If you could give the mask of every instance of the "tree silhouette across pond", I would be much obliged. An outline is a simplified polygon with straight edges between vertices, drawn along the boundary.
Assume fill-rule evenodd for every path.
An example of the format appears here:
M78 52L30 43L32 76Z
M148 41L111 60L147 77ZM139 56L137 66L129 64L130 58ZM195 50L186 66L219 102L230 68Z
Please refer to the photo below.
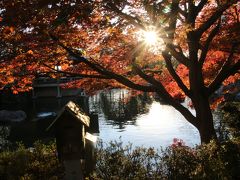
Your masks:
M152 102L152 98L146 94L142 94L135 96L131 96L131 94L130 93L123 90L113 90L106 92L102 92L92 101L93 103L93 110L98 112L102 112L106 118L109 124L116 125L120 129L124 129L124 125L129 124L130 124L134 125L135 123L136 117L140 114L142 114L148 112L150 103Z

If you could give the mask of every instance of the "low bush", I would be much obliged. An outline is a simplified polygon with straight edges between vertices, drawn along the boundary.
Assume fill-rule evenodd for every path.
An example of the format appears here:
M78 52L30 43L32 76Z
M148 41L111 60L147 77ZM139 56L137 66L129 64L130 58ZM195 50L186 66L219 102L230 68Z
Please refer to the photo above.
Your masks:
M181 140L175 139L172 145L164 150L156 150L152 148L137 147L133 149L131 145L124 147L123 148L122 143L112 142L106 147L101 142L98 146L97 153L97 159L96 170L92 175L92 179L167 179L175 180L184 179L240 179L240 141L229 141L225 142L220 145L215 142L213 142L193 148L185 146Z
M24 179L28 180L37 179L41 180L54 179L59 179L63 177L63 169L57 158L56 154L56 150L55 143L50 143L49 145L45 145L39 142L36 142L33 148L25 148L22 144L18 144L18 146L15 151L6 150L0 153L0 179L4 180L15 179Z
M92 178L97 179L148 179L146 178L157 179L162 177L158 176L162 174L156 172L160 171L159 166L160 168L160 157L158 153L152 148L137 147L133 149L131 145L123 147L121 142L112 142L106 147L103 146L103 143L99 143L96 152L96 156L97 161L96 166L96 170L93 174Z
M125 146L120 142L112 142L106 145L101 142L98 145L96 151L96 167L94 172L87 179L119 180L146 179L168 179L172 180L191 179L240 179L240 141L236 139L231 141L225 141L224 143L220 144L213 142L193 148L187 147L181 140L175 139L174 140L173 144L164 150L157 150L153 148L136 147L134 148L130 144ZM45 180L54 179L63 179L64 175L64 169L57 159L55 143L47 145L37 142L32 149L26 149L23 145L19 144L17 149L14 151L5 150L0 153L0 179L4 180L15 179L20 179L24 180L33 179Z

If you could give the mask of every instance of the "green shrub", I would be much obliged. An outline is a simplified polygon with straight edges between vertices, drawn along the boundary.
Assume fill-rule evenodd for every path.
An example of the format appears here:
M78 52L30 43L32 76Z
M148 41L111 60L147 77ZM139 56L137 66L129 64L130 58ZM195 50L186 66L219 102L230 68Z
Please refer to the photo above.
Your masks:
M224 141L231 140L235 138L240 139L240 102L225 102L221 104L220 104L218 108L214 111L214 121L215 127L218 137L219 141L223 142Z
M57 179L63 176L63 169L58 161L56 154L56 148L54 143L48 144L50 145L45 145L39 142L36 142L33 148L29 149L25 148L22 144L19 144L16 150L14 151L7 150L0 153L0 179L6 180L11 179Z
M162 164L164 164L165 168L165 170L161 172L168 178L166 179L190 179L195 178L198 173L199 164L200 160L198 156L197 157L197 152L196 150L189 147L183 146L171 146L166 149L166 150L162 152Z
M227 141L221 144L213 142L193 148L185 146L181 140L175 139L172 145L163 150L156 150L153 148L149 148L139 147L133 148L131 144L123 146L122 142L112 142L106 145L101 142L98 145L96 151L97 158L95 171L90 175L89 179L104 180L125 180L168 179L172 180L191 179L240 179L240 142L238 138L231 141ZM3 180L19 179L26 180L34 180L63 179L64 173L64 169L57 159L55 143L45 145L37 141L32 149L27 149L20 143L15 151L5 150L0 153L0 179Z
M148 148L138 147L133 149L131 145L124 147L118 142L112 142L105 147L100 143L96 152L97 158L96 170L91 177L94 179L165 179L210 179L240 179L240 145L239 141L229 141L220 145L214 142L194 148L187 147L180 141L175 141L173 145L165 149L166 150L157 151L152 148Z
M240 177L240 171L239 173L240 165L240 143L236 141L227 141L219 145L214 142L200 146L198 150L198 155L201 160L201 170L199 174L203 177L207 179L239 179Z
M161 178L161 174L156 172L162 172L158 169L160 166L160 157L158 153L152 148L136 147L138 148L133 149L131 143L127 146L123 147L121 142L110 142L108 146L104 147L102 142L100 142L97 149L96 153L97 155L97 159L96 170L92 178L97 179L154 179Z

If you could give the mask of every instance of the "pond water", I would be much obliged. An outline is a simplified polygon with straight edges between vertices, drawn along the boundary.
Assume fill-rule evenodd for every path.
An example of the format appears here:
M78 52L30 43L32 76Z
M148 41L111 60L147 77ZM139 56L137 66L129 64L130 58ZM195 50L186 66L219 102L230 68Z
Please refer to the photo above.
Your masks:
M148 96L134 97L130 97L127 91L113 91L111 93L105 94L99 94L89 99L90 111L94 111L98 113L99 117L99 123L100 131L99 138L106 142L120 140L126 145L130 143L134 146L141 146L158 148L162 147L164 148L172 144L174 138L182 139L185 143L187 145L192 147L200 143L200 137L196 128L186 121L184 117L179 112L169 105L164 105L163 103L152 100ZM124 104L121 99L129 99ZM193 109L189 110L194 114L195 113ZM187 107L187 102L182 103Z
M151 98L146 94L134 97L131 96L128 91L122 90L112 90L110 91L100 93L87 99L79 97L65 98L58 99L56 98L45 98L32 100L30 96L24 98L25 101L21 100L17 103L11 100L1 101L0 110L4 109L11 110L24 110L27 114L28 118L25 122L21 122L4 125L2 127L6 127L10 130L8 138L11 142L21 141L28 146L31 146L33 142L39 139L47 141L53 138L53 133L45 131L55 116L66 103L71 100L77 103L86 110L99 115L99 137L103 142L107 142L117 140L117 141L121 140L125 145L131 143L135 146L142 146L159 148L170 146L174 138L182 139L187 146L193 146L200 143L200 139L197 129L187 122L181 114L172 107L156 101ZM190 111L194 114L194 110ZM4 132L7 132L5 128Z

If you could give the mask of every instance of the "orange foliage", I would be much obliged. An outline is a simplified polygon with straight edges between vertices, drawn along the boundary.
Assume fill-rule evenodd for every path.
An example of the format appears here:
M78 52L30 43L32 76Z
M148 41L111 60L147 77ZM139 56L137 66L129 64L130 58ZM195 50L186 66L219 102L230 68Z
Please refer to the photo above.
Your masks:
M0 63L0 89L9 83L13 88L15 93L21 90L29 90L31 82L37 73L49 74L53 77L66 76L61 72L59 74L53 73L55 66L62 66L61 70L69 73L89 75L99 75L101 74L82 62L70 58L68 52L63 48L58 45L58 42L49 37L49 34L56 36L62 44L70 48L79 55L84 57L101 68L123 76L135 84L140 85L148 86L149 82L139 77L132 69L133 56L138 55L135 61L145 74L154 78L160 82L171 96L178 99L183 99L186 95L168 71L161 51L154 52L139 42L137 35L136 35L140 28L134 24L152 24L160 22L158 26L162 28L160 34L166 42L170 41L164 32L167 28L170 21L171 15L166 7L170 7L171 1L165 1L156 6L158 13L152 13L150 9L154 5L151 0L147 6L138 0L130 1L116 1L114 5L119 9L127 8L132 19L128 16L119 15L115 10L105 6L107 2L101 1L79 1L72 4L68 1L61 1L55 0L50 3L44 0L28 2L13 0L12 3L6 1L0 8L5 9L0 18L0 23L5 23L4 27L0 27L0 36L4 42L3 46L0 46L4 54ZM221 28L210 44L206 57L203 64L202 71L205 86L208 87L214 80L228 57L230 53L233 41L240 38L239 27L239 4L234 4L224 12L221 21ZM198 14L196 18L195 24L188 24L183 14L178 14L178 17L172 45L179 45L178 53L182 51L185 57L189 58L189 45L187 39L190 32L195 30L203 25L214 12L218 9L216 1L208 1L204 7ZM89 93L93 93L98 90L116 87L126 87L113 80L91 79L86 78L66 85L66 87L83 87ZM191 85L189 78L189 68L177 60L177 62L174 66L175 71L182 81L185 86L190 89ZM199 56L201 52L200 48L205 45L210 33L218 22L216 21L202 35L199 42ZM229 77L224 82L225 85L233 82L239 78L239 73ZM239 61L239 47L237 47L234 57L230 64L230 66ZM183 12L186 7L186 1L180 1ZM222 5L225 2L219 1Z

